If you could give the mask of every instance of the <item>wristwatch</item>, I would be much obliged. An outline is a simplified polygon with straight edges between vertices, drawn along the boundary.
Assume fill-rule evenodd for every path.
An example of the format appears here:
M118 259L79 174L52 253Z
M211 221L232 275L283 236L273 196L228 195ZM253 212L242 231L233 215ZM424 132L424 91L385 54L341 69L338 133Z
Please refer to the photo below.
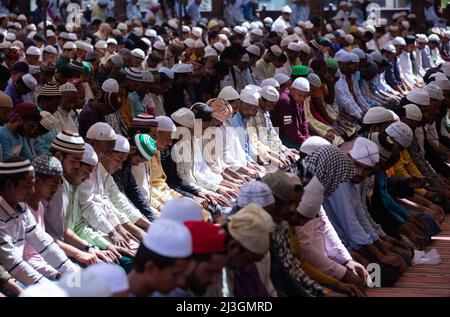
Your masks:
M84 246L84 251L89 252L90 247L91 248L95 248L96 247L92 244L88 244L85 248Z

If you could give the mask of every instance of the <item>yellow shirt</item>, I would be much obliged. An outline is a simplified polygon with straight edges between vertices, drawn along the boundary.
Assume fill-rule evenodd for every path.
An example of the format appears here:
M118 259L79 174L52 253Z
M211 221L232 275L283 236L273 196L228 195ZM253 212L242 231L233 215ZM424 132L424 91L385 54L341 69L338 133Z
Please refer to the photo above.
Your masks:
M404 149L400 154L400 159L395 163L393 167L394 171L394 175L397 177L404 178L414 176L422 176L421 172L419 171L417 167L414 163L407 149ZM423 188L415 189L415 192L423 197L427 191Z
M310 101L304 103L305 115L306 113L307 121L321 134L322 138L331 128L331 127L314 118L314 117L310 109ZM335 137L333 141L333 144L337 146L341 145L345 141L339 136L335 135Z
M151 200L150 205L155 208L159 209L165 202L174 198L181 196L182 195L169 187L166 182L167 177L164 172L161 163L160 151L157 151L150 161L146 163L151 170Z
M128 95L124 94L126 95L121 95L120 97L122 101L122 105L119 110L123 120L127 127L129 127L131 124L133 117L131 110L131 104L129 100Z

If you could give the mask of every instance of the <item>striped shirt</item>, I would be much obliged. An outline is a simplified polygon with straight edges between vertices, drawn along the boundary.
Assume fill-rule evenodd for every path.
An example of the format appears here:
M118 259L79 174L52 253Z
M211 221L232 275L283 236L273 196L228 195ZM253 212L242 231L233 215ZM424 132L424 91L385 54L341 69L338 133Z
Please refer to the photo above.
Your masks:
M76 270L76 266L70 261L64 253L49 235L39 227L30 211L24 203L19 203L16 209L12 208L1 195L0 198L0 263L12 276L24 284L29 285L40 281L45 278L23 259L24 247L25 240L31 246L52 266L62 273L66 271L71 271Z

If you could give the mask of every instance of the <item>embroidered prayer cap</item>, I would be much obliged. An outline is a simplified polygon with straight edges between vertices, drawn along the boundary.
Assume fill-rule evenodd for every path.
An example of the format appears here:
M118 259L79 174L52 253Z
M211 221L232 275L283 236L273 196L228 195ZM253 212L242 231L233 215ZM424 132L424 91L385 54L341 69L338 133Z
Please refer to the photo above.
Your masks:
M173 80L174 78L174 72L170 69L166 67L161 67L159 70L160 73L164 73L168 78Z
M107 45L118 45L117 40L113 38L108 38L106 41Z
M417 40L418 43L422 43L425 44L429 42L428 39L428 37L424 34L416 34Z
M240 100L245 103L255 106L258 106L259 104L259 100L261 96L260 93L255 90L249 89L242 89L240 95Z
M131 55L138 58L143 60L144 58L145 60L145 54L143 50L138 48L136 48L131 51Z
M290 77L283 73L279 73L275 74L273 78L277 81L280 86L284 84L291 79L290 78Z
M255 56L260 57L261 53L261 52L259 47L255 45L249 45L246 49L247 53L251 54Z
M424 88L428 93L430 97L430 98L435 99L441 101L444 99L444 95L442 89L438 86L433 83L435 82L431 82L431 83L426 85Z
M147 114L143 113L138 115L132 119L131 126L133 128L137 128L141 127L146 128L158 128L158 122L154 116Z
M413 89L407 94L406 99L409 101L420 106L426 106L430 105L430 97L428 93L425 89Z
M266 254L269 249L269 229L265 220L261 214L261 207L255 204L249 204L235 214L229 217L229 220L227 224L228 230L231 236L236 240L246 249L254 253L261 255Z
M202 208L197 202L190 198L181 196L182 197L175 198L168 201L162 206L160 215L160 219L167 219L175 221L181 223L188 221L203 221L203 217Z
M194 126L195 115L190 109L183 107L172 113L171 117L174 121L182 126L189 128L193 128Z
M240 97L239 93L231 86L225 86L221 91L218 96L218 98L221 98L228 101L231 101L239 99Z
M366 60L366 54L362 49L358 48L354 48L351 52L357 55L358 55L359 59L362 60Z
M271 102L278 102L280 96L278 91L275 87L271 86L264 86L261 90L261 96L265 99Z
M58 85L56 84L46 83L48 84L45 84L39 88L38 93L39 96L61 96L61 92Z
M141 81L144 82L150 83L154 82L154 78L152 72L148 70L143 70L142 73L142 77Z
M82 137L76 133L68 130L64 130L57 134L51 145L51 148L63 152L71 154L79 154L84 152L85 147L85 143Z
M383 146L381 141L380 140L380 134L379 132L375 132L375 133L370 134L370 140L377 144L378 145L380 158L384 159L382 160L387 160L391 157L392 151L384 146ZM391 146L393 143L393 142L391 138L389 137L388 136L387 141Z
M406 42L404 38L398 36L394 38L391 42L392 45L397 46L406 46Z
M0 174L16 174L26 172L33 171L33 167L31 163L28 159L21 157L15 157L11 158L6 160L7 161L0 162Z
M41 117L40 124L42 126L47 130L50 131L52 127L55 123L55 119L53 115L49 112L45 111L41 111L40 114Z
M321 81L319 76L313 73L309 73L311 74L308 74L307 78L311 86L318 88L320 88L321 84Z
M118 68L122 68L124 65L124 60L122 56L122 55L117 54L113 54L108 58L108 62L111 61L111 63L118 67Z
M158 116L154 119L157 121L159 131L172 132L176 131L176 127L174 123L170 117L166 116Z
M24 84L32 91L34 91L36 88L38 83L37 82L35 78L30 74L26 74L21 77L21 78Z
M55 157L51 154L50 153L46 153L38 156L34 159L32 164L36 173L39 174L49 176L63 175L63 168L61 162Z
M111 141L116 140L116 134L113 129L108 123L102 122L97 122L88 129L86 134L86 138L88 139L100 141Z
M186 258L192 255L192 238L190 232L185 225L175 221L166 219L157 219L147 231L147 233L143 239L142 244L149 250L161 256L172 258Z
M301 51L309 55L310 53L311 55L311 48L308 44L301 42L300 45Z
M347 43L349 44L353 44L355 39L353 35L349 34L346 34L344 38Z
M158 51L164 52L166 48L166 46L163 41L156 40L153 45L153 48Z
M391 112L387 109L383 107L377 106L369 109L365 115L363 119L363 123L366 124L377 124L390 121L394 121L394 118Z
M220 42L217 42L212 45L214 49L216 49L220 54L225 48L224 44Z
M321 146L326 145L330 145L331 143L327 140L321 137L317 136L311 136L303 142L299 150L303 153L308 155L312 153L318 148Z
M268 86L272 86L276 88L280 88L280 84L278 82L275 78L268 78L266 79L265 79L261 82L260 87Z
M299 90L303 92L310 92L310 86L309 82L306 78L300 77L298 78L296 78L292 84L291 88L292 87Z
M196 41L195 40L191 38L187 38L187 39L183 41L184 45L188 48L194 48L195 46Z
M98 157L94 149L90 144L86 143L85 145L85 149L81 161L82 162L89 165L96 166L98 163Z
M111 93L118 93L119 91L119 85L117 81L117 80L110 78L106 80L105 80L102 85L102 89L104 92Z
M209 47L205 48L204 52L204 58L211 57L218 57L217 51L215 49Z
M75 43L71 41L66 42L63 46L63 49L66 50L78 49L77 48L77 47Z
M175 64L171 69L174 73L180 73L178 74L187 73L192 73L193 71L193 65L191 64L177 63L179 64Z
M395 54L396 52L395 46L390 43L389 43L385 45L383 49L385 51L390 53Z
M283 13L290 13L290 14L292 13L292 9L287 5L283 7L281 11Z
M84 272L91 273L108 285L112 293L117 293L126 291L129 289L129 285L126 273L119 265L108 263L100 262L96 264L91 265L84 269Z
M67 92L78 92L77 88L71 83L70 82L66 82L66 83L62 85L59 87L59 91L62 93Z
M431 42L440 43L440 39L438 35L436 34L432 34L428 36L428 41Z
M412 143L413 139L413 133L410 127L406 124L402 122L395 122L387 127L386 129L386 133L391 137L398 143L405 148L408 148L411 143Z
M193 35L198 38L201 38L203 33L203 29L199 27L192 27L192 33L191 31L192 35Z
M379 161L379 152L378 145L372 141L366 138L358 137L355 141L351 150L349 154L352 158L362 164L367 166L374 167Z
M130 144L127 138L126 138L121 135L117 134L116 137L116 141L114 149L114 151L124 153L129 153L130 151Z
M420 122L422 121L422 113L419 107L413 104L408 104L402 107L405 109L406 117L408 119Z
M133 142L134 144L137 148L141 156L148 161L153 157L157 149L156 147L156 143L153 139L153 138L146 134L138 134L133 137Z
M27 50L26 51L26 55L37 56L41 56L41 52L39 48L35 46L29 46Z
M273 45L269 48L269 52L270 52L277 57L280 57L282 53L282 52L281 48L277 45Z
M275 203L275 200L271 190L268 185L260 181L251 181L241 186L237 200L237 204L240 208L252 203L256 204L262 207L266 207Z

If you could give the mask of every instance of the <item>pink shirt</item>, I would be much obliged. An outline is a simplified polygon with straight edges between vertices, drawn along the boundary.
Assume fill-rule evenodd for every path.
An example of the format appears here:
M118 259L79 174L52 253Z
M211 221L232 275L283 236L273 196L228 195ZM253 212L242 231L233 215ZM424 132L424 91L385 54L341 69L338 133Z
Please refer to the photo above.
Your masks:
M313 219L303 226L296 227L296 234L300 244L300 248L302 252L302 256L319 270L339 280L343 278L347 270L344 264L348 261L352 259L350 254L341 241L325 213L322 206L318 217Z
M43 204L39 201L38 209L34 210L31 206L27 205L29 208L35 219L37 224L41 229L45 231L44 216L44 208ZM25 241L24 250L24 258L26 261L33 260L45 261L40 255L30 244Z
M30 264L33 268L44 276L48 278L54 278L58 272L55 268L48 264L45 260L30 244L25 241L24 246L24 252L23 256L24 260ZM36 225L40 227L45 232L44 215L44 207L42 203L43 202L39 202L38 209L34 210L31 206L27 205L30 211L34 217L36 221Z

